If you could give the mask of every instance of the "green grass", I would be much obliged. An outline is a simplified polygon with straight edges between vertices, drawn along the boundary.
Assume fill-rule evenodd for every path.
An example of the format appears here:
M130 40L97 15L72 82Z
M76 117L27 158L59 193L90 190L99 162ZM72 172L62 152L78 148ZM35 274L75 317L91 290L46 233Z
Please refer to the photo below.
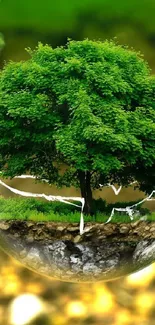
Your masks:
M51 213L47 214L40 212L35 211L37 210L28 210L27 212L23 213L18 213L14 214L10 213L0 212L0 220L12 220L39 221L43 221L48 222L46 221L62 222L79 223L80 217L80 212L71 213L67 215ZM102 213L98 212L95 219L93 217L89 216L84 216L84 221L87 222L92 222L94 221L100 223L105 223L108 219L110 217ZM127 223L131 222L130 218L126 215L120 215L122 216L114 215L111 221L113 223ZM155 213L152 214L147 216L147 220L150 221L155 221ZM139 217L135 217L133 221L135 221L139 220Z
M66 205L62 203L58 202L46 202L43 200L37 200L33 198L10 198L8 199L0 198L0 220L13 220L46 221L65 222L78 223L80 219L80 215L81 209L70 205ZM88 216L84 216L85 222L90 222L94 221L96 222L103 223L107 221L110 215L107 211L108 211L113 207L110 205L106 208L105 201L101 202L100 200L96 200L96 213L95 217ZM123 222L127 223L131 221L128 215L121 215L115 214L110 222L116 223L117 222ZM155 212L151 214L145 213L148 221L155 221ZM139 220L139 217L135 217L133 221ZM99 212L97 209L97 203L100 210ZM79 202L74 203L79 205ZM115 206L116 204L112 205Z

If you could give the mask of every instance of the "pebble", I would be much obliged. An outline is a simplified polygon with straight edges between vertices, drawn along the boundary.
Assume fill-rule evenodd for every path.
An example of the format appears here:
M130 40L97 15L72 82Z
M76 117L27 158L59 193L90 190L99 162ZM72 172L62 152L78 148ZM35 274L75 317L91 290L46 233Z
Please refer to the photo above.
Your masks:
M73 240L74 243L76 243L80 242L81 238L80 234L79 236L78 234Z
M85 225L84 232L82 236L80 236L78 223L67 223L45 222L40 222L36 223L31 221L25 222L11 221L13 220L6 221L2 220L0 223L0 230L5 231L11 230L10 232L14 238L24 237L27 243L32 243L35 241L52 240L70 240L74 243L78 243L84 241L92 241L96 240L96 238L100 241L105 240L112 236L113 240L121 240L123 237L123 240L133 240L145 238L155 238L155 222L147 222L140 220L126 224L127 223L110 224L112 223L107 224L101 223L102 224L86 223Z
M131 225L133 228L138 226L139 224L140 222L141 224L141 220L137 220L137 221L131 223Z
M67 230L71 232L74 232L79 231L79 227L68 227Z
M27 222L27 226L28 228L34 226L34 222Z
M29 236L29 234L26 238L27 243L31 243L35 240L34 239L32 235Z
M7 223L0 222L0 229L3 230L8 230L10 227L11 226Z
M59 231L63 231L65 228L62 226L58 226L57 229Z
M124 226L120 228L119 232L122 234L127 234L129 231L129 227L125 226Z

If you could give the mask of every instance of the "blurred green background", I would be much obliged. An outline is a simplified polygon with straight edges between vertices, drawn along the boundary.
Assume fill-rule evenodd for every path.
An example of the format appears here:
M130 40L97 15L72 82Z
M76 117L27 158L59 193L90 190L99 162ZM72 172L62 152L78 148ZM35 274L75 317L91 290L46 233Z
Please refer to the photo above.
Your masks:
M55 2L50 0L41 1L33 0L22 1L18 0L14 1L10 0L1 0L0 5L0 31L3 35L6 45L1 53L0 62L1 67L4 61L9 59L16 60L27 59L28 55L24 50L25 47L35 47L39 41L50 44L54 47L60 45L64 45L68 37L76 40L80 40L84 38L105 40L103 39L117 37L118 43L126 44L142 52L149 63L154 73L155 69L155 21L154 17L155 7L155 0L130 0L125 1L119 0L85 0L81 1L77 0L60 0Z

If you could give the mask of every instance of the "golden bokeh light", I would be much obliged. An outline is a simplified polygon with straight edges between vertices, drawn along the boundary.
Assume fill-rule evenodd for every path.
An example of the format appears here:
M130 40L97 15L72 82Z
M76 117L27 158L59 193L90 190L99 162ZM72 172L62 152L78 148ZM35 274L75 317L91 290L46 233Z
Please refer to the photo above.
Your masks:
M43 312L44 312L44 306L40 299L36 296L32 294L24 294L19 296L13 300L10 306L10 323L13 325L23 325L27 324L36 317Z
M155 264L152 265L132 275L110 282L103 282L80 284L60 282L51 280L27 269L20 265L3 253L0 252L0 321L0 325L53 325L118 325L143 325L154 325L155 303Z
M154 263L149 266L143 269L138 272L132 274L127 277L126 278L126 284L135 287L144 287L148 285L153 280L155 273L155 263Z
M136 310L137 310L139 314L144 314L144 315L151 311L155 306L155 293L147 292L143 292L145 293L140 293L136 296L135 303Z
M82 301L73 301L69 302L66 309L67 309L66 312L67 310L67 315L70 317L81 317L85 316L87 312L87 308L86 307Z
M93 306L95 312L98 313L109 313L114 307L115 306L114 299L113 295L111 293L105 286L101 287L97 286L96 288L96 292L95 299Z

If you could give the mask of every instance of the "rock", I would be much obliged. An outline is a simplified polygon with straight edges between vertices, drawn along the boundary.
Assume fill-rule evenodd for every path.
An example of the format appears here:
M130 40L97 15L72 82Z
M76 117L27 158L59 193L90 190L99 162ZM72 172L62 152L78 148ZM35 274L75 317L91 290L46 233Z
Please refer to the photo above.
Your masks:
M34 222L27 222L27 227L29 228L33 226L34 226Z
M94 260L95 262L96 256L96 252L93 247L93 246L91 247L90 245L90 247L86 245L80 244L76 244L75 247L79 249L79 250L82 254L82 259L83 263L88 262L86 261L90 261L94 263L95 263Z
M49 222L46 222L46 227L48 230L52 230L53 228L53 223Z
M94 227L92 226L86 226L84 230L84 233L88 232ZM103 225L102 224L102 226L103 226Z
M106 268L108 268L108 270L116 269L116 268L119 263L120 257L117 253L116 255L112 256L107 260L106 264Z
M32 247L27 254L26 258L22 261L25 263L30 267L34 268L39 271L40 265L41 267L44 263L44 261L43 261L41 256L40 255L39 249L35 247Z
M44 240L45 238L45 234L43 233L38 234L40 235L36 234L35 233L34 239L39 241L40 240Z
M83 261L81 259L80 255L79 255L75 253L76 254L72 254L70 257L70 261L71 269L76 273L81 271L83 267Z
M26 242L28 243L32 243L34 240L34 238L31 234L26 237Z
M83 269L83 273L87 275L89 274L92 275L97 275L101 273L103 271L92 262L88 262L84 265Z
M104 231L107 236L110 235L112 235L113 234L115 229L114 225L110 224L106 224L104 228Z
M136 227L143 221L139 220L135 221L137 222L132 222L131 224L132 228Z
M103 234L99 236L98 235L98 240L104 240L108 237L107 236Z
M70 257L70 261L72 264L76 264L80 261L81 261L78 255L76 254L72 254Z
M119 230L120 233L123 234L127 234L129 231L129 227L125 226L122 226Z
M59 227L58 225L57 230L62 232L66 227L60 226Z
M10 228L10 224L9 224L5 222L0 222L0 229L3 230L8 230Z
M135 263L140 265L150 261L150 265L155 259L155 241L147 240L139 242L137 246L133 255L133 259Z
M93 237L93 233L86 232L88 233L84 233L85 238L88 238ZM98 235L98 239L99 237L101 235Z
M151 234L153 231L155 234L155 227L151 227L150 230Z
M80 235L76 235L78 236L74 237L73 242L76 243L80 242L81 240L81 236Z
M79 231L79 227L69 227L68 226L67 231L74 232L75 232Z
M145 240L146 238L150 238L151 237L150 233L148 233L144 235Z
M65 234L67 235L62 235L61 239L66 240L72 240L73 238L74 237L70 234Z
M61 241L55 241L51 246L50 244L50 250L48 251L51 251L51 247L52 245L52 252L50 252L51 263L53 263L60 269L61 269L65 270L70 268L70 263L69 261L70 253L66 245L63 241L59 240Z
M41 229L37 229L37 235L39 235L43 233L43 230Z

